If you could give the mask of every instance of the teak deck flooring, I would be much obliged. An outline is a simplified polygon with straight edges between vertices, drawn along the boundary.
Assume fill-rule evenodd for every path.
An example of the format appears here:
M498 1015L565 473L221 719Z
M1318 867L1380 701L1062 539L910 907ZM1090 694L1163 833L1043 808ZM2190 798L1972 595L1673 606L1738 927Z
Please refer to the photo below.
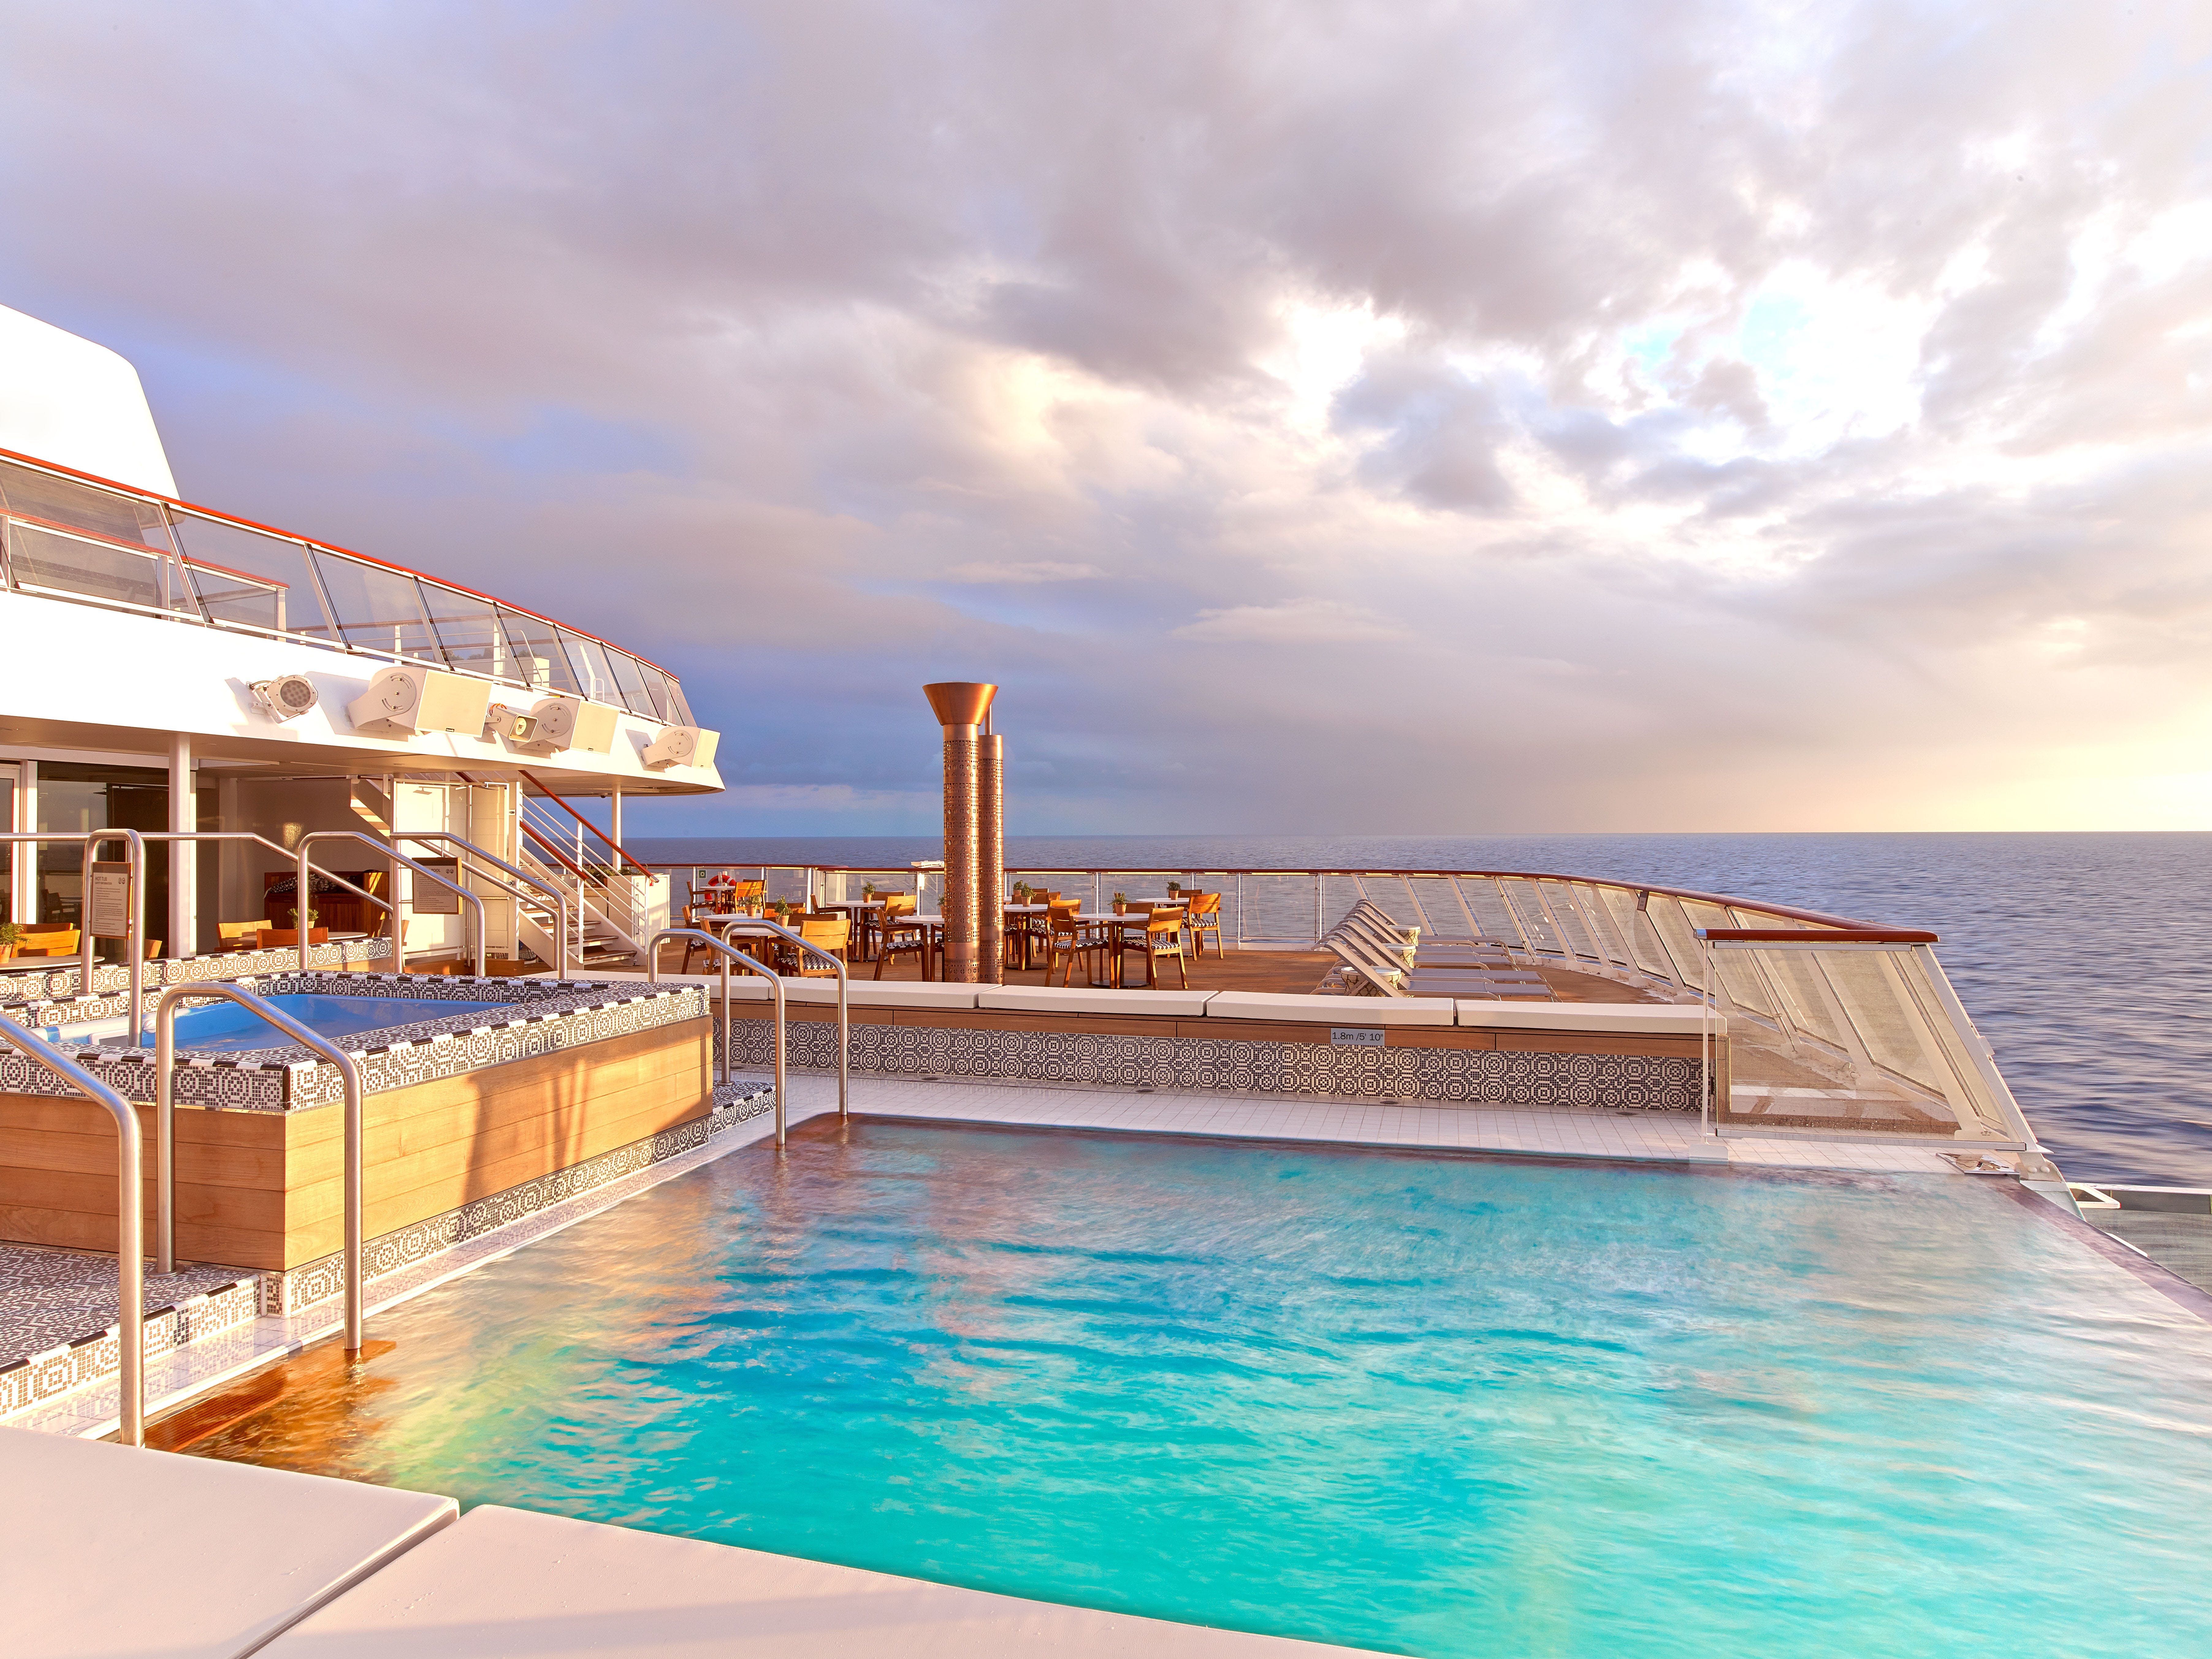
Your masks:
M1311 994L1338 958L1328 952L1232 950L1218 956L1212 951L1188 962L1189 984L1193 989ZM1596 975L1546 967L1538 970L1559 1001L1624 1002L1662 1000L1629 986ZM914 959L907 957L885 966L883 979L913 981L922 977ZM1043 985L1047 979L1042 969L1006 971L1004 983ZM661 971L673 973L682 967L682 947L672 944L662 946ZM873 978L876 964L866 961L851 966L854 979ZM1171 962L1164 965L1164 988L1182 988ZM1130 972L1140 972L1137 957L1129 958ZM1079 968L1076 982L1083 983Z

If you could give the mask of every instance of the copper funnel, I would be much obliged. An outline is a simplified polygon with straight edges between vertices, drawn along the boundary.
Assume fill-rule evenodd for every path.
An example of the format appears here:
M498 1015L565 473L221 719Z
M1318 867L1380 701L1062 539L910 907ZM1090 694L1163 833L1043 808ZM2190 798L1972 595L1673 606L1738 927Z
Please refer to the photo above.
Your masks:
M951 682L926 684L923 690L940 725L945 726L976 726L981 725L999 687L994 684Z

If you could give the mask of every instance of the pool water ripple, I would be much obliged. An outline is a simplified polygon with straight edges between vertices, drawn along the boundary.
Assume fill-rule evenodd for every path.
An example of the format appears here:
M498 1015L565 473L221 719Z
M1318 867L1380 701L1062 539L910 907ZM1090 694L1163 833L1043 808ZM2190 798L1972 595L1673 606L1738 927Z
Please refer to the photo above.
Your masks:
M2100 1654L2212 1652L2212 1534L2197 1516L2212 1466L2212 1330L1990 1187L1955 1178L1764 1177L1648 1166L1547 1164L865 1122L804 1126L782 1160L764 1146L736 1152L405 1306L379 1323L396 1345L342 1391L289 1401L196 1449L550 1510L1022 1595L1417 1655L2051 1652L2087 1625Z

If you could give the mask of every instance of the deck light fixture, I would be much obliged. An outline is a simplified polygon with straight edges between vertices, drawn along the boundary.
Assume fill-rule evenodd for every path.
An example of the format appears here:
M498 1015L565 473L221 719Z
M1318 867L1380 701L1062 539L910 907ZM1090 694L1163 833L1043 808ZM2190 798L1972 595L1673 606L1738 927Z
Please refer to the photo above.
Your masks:
M982 903L979 836L979 775L983 725L998 687L993 684L953 682L926 684L923 690L942 728L944 748L944 841L945 869L942 914L943 979L947 982L975 983L979 978Z
M313 682L304 675L294 673L251 683L248 689L258 707L272 719L282 722L296 718L316 708L319 698Z

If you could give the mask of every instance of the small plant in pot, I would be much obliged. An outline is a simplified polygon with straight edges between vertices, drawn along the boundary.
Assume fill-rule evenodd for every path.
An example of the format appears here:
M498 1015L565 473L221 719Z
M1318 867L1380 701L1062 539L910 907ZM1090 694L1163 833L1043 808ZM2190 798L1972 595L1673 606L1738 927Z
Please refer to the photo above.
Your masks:
M1126 914L1127 908L1127 901L1126 894L1117 890L1113 896L1113 905L1115 914Z
M12 921L0 922L0 963L10 962L26 932L22 925Z
M296 907L285 913L293 920L295 926L289 929L264 929L260 940L265 948L295 946L299 942L298 927L301 913ZM328 942L328 928L315 926L319 918L319 912L311 907L306 912L309 945L319 945Z

